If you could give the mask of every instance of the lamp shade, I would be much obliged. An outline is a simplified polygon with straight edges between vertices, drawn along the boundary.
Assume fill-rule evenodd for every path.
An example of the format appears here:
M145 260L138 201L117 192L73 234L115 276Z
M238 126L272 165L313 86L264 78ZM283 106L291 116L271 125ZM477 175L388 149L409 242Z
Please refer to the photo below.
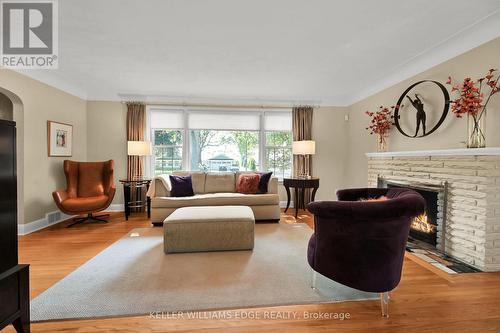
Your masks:
M315 153L315 141L311 140L304 140L302 141L294 141L292 147L292 151L294 155L314 155Z
M128 154L130 156L147 156L152 155L152 146L151 142L147 141L129 141L127 142Z

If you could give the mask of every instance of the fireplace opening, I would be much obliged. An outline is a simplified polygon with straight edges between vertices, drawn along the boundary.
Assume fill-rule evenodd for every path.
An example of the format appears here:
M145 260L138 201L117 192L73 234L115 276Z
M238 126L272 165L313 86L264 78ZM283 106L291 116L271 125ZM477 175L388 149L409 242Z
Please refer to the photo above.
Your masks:
M426 205L426 211L413 219L410 228L409 240L413 240L422 243L424 243L432 248L439 249L444 253L445 226L444 223L445 219L446 191L446 183L439 185L422 184L406 183L389 180L379 177L378 184L378 188L406 188L417 192L425 199Z
M417 192L426 200L426 211L420 215L414 218L410 226L410 238L416 239L424 242L436 247L437 245L438 221L438 192L434 190L428 190L407 186ZM405 186L399 185L387 184L388 188L401 187L405 188Z

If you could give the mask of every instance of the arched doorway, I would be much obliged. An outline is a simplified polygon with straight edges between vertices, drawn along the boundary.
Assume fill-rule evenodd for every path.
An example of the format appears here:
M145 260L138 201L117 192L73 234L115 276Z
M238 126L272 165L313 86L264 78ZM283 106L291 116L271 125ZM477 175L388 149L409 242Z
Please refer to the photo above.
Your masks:
M13 120L13 104L11 100L5 95L1 93L0 94L0 119L9 120Z
M16 122L17 134L16 138L17 152L17 191L18 213L18 224L24 224L24 119L23 104L20 98L15 94L10 91L0 87L0 118L8 120L12 120Z

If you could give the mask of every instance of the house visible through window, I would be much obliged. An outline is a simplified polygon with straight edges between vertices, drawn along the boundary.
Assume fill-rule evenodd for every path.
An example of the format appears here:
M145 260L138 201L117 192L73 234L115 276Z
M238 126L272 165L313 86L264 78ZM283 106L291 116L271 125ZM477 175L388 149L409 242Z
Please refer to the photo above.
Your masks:
M195 110L174 110L154 108L149 111L149 123L151 139L153 143L154 153L151 162L150 174L154 175L165 174L170 174L174 171L186 169L197 171L223 172L228 171L271 171L279 178L290 176L292 172L292 152L291 111L247 111Z
M190 160L191 170L216 171L258 171L260 167L259 158L259 131L231 131L209 130L190 130Z

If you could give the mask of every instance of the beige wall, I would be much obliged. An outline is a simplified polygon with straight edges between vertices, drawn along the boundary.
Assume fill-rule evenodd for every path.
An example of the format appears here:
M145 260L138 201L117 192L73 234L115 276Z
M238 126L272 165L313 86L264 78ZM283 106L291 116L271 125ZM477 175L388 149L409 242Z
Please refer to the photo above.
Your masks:
M389 106L395 104L403 91L411 84L424 79L430 79L445 83L449 75L459 81L466 77L476 78L484 75L487 70L491 68L500 69L500 37L492 41L443 63L420 74L393 86L350 106L349 137L348 144L346 186L365 186L367 182L367 161L364 153L376 151L375 137L369 135L365 129L369 121L368 117L363 113L367 110L374 110L381 105ZM395 129L392 130L389 140L389 150L394 151L457 148L465 147L467 120L463 119L457 119L450 113L442 126L434 133L424 138L406 138ZM487 121L487 146L500 147L500 94L496 94L491 100L488 108Z
M314 109L312 134L313 138L316 142L316 153L313 158L313 162L312 175L320 178L320 187L316 196L316 200L330 200L334 199L336 190L344 187L344 179L347 167L345 158L347 151L346 141L348 137L348 124L344 118L348 112L348 108L342 107L323 107Z
M126 106L119 102L88 101L87 106L87 113L88 131L87 140L88 152L87 156L89 161L101 161L113 159L115 163L115 170L114 175L117 191L112 204L119 204L123 203L123 189L118 179L126 178L127 166L127 161L126 118Z
M20 224L31 222L45 217L46 213L56 210L51 194L55 189L66 187L62 165L63 157L48 157L47 148L47 120L52 120L73 125L73 160L86 160L87 150L87 135L86 102L79 98L10 70L0 69L0 88L10 92L18 97L22 103L22 115L14 114L14 118L18 124L18 139L19 153L23 158L18 166L23 172L18 171L19 183L24 184L22 190L24 198L19 210L24 210L24 218L19 221Z

